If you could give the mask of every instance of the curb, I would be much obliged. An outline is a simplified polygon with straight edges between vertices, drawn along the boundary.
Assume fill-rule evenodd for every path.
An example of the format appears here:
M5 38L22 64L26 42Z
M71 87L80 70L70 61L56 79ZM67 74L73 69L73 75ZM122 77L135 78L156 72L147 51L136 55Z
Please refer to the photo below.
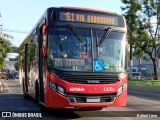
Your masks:
M9 93L9 89L5 86L1 78L0 83L0 93Z
M3 82L1 80L0 85L0 91L3 92Z
M129 86L128 84L128 89L133 90L140 91L151 92L160 93L160 88L156 87L148 86L140 86L134 85L136 86Z
M133 91L140 92L138 91L143 92L148 93L146 92L153 93L158 93L159 95L160 91L154 91L141 89L128 88L128 91Z

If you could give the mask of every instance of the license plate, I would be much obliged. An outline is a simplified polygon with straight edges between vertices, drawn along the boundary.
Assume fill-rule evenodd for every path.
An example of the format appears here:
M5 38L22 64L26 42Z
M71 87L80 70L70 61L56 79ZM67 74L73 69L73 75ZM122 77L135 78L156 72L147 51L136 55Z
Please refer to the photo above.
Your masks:
M87 98L86 102L91 103L95 103L100 102L100 98Z

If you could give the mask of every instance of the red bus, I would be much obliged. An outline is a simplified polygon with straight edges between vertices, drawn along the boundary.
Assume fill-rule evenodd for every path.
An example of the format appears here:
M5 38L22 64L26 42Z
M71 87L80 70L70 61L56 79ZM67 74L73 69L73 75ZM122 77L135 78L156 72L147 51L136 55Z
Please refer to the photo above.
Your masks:
M47 9L30 33L22 43L19 48L19 74L20 80L23 86L24 97L31 96L38 102L47 108L71 108L86 109L84 108L93 109L101 109L108 106L125 106L127 97L127 84L128 76L126 71L127 65L127 59L126 55L127 51L127 32L126 23L124 17L115 13L87 8L65 7L56 8L52 7Z

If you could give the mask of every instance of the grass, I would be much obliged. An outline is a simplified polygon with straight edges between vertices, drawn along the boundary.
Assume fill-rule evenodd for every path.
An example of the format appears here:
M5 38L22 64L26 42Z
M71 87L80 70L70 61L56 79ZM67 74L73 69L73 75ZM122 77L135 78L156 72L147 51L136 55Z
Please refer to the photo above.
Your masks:
M156 92L160 92L160 80L129 80L128 83L129 90L130 89L142 90Z

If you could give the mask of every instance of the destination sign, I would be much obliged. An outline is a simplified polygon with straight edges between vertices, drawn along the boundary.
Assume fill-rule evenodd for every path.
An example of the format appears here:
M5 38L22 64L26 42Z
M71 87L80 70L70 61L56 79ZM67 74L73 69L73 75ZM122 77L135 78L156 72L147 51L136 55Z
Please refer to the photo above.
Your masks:
M78 67L83 66L85 65L84 59L66 59L62 58L64 59L60 58L55 58L55 66L80 66Z
M118 26L118 18L117 16L109 15L105 14L107 15L104 14L90 13L85 12L87 13L77 12L70 12L66 11L68 12L60 12L60 21L67 21L78 22L89 23L102 24L111 25Z

